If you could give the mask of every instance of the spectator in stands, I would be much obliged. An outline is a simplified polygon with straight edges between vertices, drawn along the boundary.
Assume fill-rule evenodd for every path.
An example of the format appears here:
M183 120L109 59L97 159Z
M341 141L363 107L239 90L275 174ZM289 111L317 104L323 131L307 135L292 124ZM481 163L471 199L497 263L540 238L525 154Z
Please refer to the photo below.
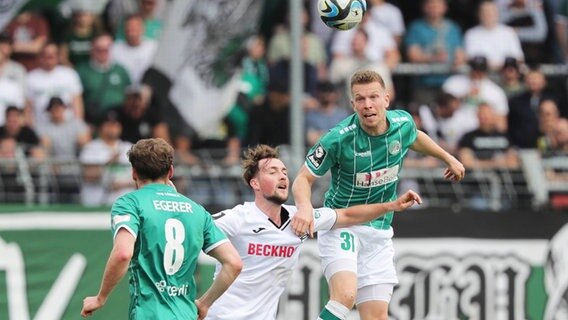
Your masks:
M90 124L98 124L99 118L112 108L123 103L125 96L125 90L131 83L130 76L124 67L110 60L110 51L113 41L111 36L107 34L103 34L94 38L92 44L90 62L77 65L77 71L80 77L84 89L85 115L86 121Z
M130 149L131 143L120 140L122 128L115 110L111 110L105 116L100 124L98 132L98 137L85 145L79 156L79 160L83 169L83 182L81 188L81 201L83 205L90 206L111 205L116 198L134 189L134 182L132 181L131 172L126 152Z
M354 72L360 69L371 69L379 73L383 78L391 100L395 100L395 93L391 73L387 65L382 62L375 62L370 59L367 54L369 47L369 36L365 28L355 28L351 44L351 53L348 55L341 55L335 56L331 62L329 70L329 80L334 83L343 84L343 96L348 97L350 93L350 86L349 79ZM348 104L349 100L344 102Z
M481 102L485 102L495 110L497 130L501 132L506 132L507 128L507 115L509 111L508 102L504 91L488 77L488 63L486 58L482 56L475 56L468 61L470 68L470 72L466 75L460 74L452 76L445 81L442 87L443 91L451 94L461 99L463 103L462 107L476 109Z
M266 89L269 79L269 71L267 63L265 59L265 43L263 38L257 34L249 38L246 44L247 54L243 59L241 63L242 68L241 87L236 102L227 115L227 120L233 124L238 138L243 141L247 138L250 112L264 103L266 94Z
M540 103L538 107L538 116L540 136L537 140L537 148L543 153L550 149L554 148L555 143L554 139L555 131L556 127L561 118L558 107L555 101L551 99L543 99Z
M481 103L477 109L477 115L480 128L465 134L459 142L459 158L466 168L477 168L481 169L494 168L508 168L512 169L517 168L519 164L517 155L510 143L506 135L498 130L496 119L497 119L494 109L488 103Z
M539 127L539 118L538 114L539 106L543 100L552 99L555 97L548 92L546 78L543 72L539 69L530 69L525 76L525 81L526 91L514 97L509 100L508 129L508 134L511 144L521 149L530 148L536 148L537 144L537 140L540 134Z
M365 56L370 63L376 63L385 65L390 70L395 68L400 61L400 53L394 38L388 29L380 24L374 23L370 15L365 14L362 21L358 27L363 29L366 33L367 37L367 43L364 49ZM353 56L353 44L354 38L357 32L357 28L343 31L336 34L332 41L331 51L333 60L348 58Z
M144 39L156 41L159 40L161 34L162 28L162 20L156 16L156 12L158 0L137 0L138 8L137 14L143 19L144 27L144 31L143 35ZM123 41L126 39L125 30L125 24L124 20L121 20L116 31L115 36L116 41Z
M511 57L507 57L500 72L499 84L509 99L516 95L520 94L526 90L525 86L523 82L523 74L521 70L521 67L515 58Z
M506 25L512 28L517 33L527 63L537 63L551 60L545 57L549 54L546 52L546 40L548 31L548 27L544 10L543 5L541 1L518 0L509 0L506 8L500 11L501 21Z
M440 144L444 149L453 154L457 154L458 143L464 134L475 129L479 126L477 119L476 113L474 108L463 106L461 100L451 94L442 92L437 96L432 115L431 108L425 106L419 108L421 126L430 134L432 138Z
M317 94L317 98L319 103L318 108L308 111L305 118L306 126L306 141L309 146L315 145L321 136L340 122L350 114L345 109L338 106L339 94L338 89L330 82L327 81L318 83Z
M60 97L70 107L70 111L67 116L71 117L73 116L79 119L84 119L84 109L82 95L83 89L78 75L76 71L70 67L59 65L59 49L57 45L53 43L47 43L41 51L40 60L40 67L30 72L27 79L26 94L26 119L27 123L38 127L48 122L48 116L45 111L48 105L49 99L54 96Z
M29 71L39 66L39 57L42 50L49 39L50 30L46 19L40 15L27 11L23 11L16 16L16 18L5 28L12 40L13 48L13 53L12 58L23 65Z
M368 2L369 8L366 14L370 16L372 21L384 27L389 30L395 41L399 48L405 31L405 26L402 14L399 8L396 6L383 0L372 0Z
M94 38L102 31L97 22L97 18L94 13L84 9L75 8L71 17L71 24L69 29L64 36L64 41L61 45L60 52L60 60L62 64L70 66L77 66L84 63L88 63L90 59L91 48Z
M143 37L144 33L144 19L139 15L131 15L125 19L125 41L118 41L113 44L111 48L111 59L121 65L125 67L129 74L131 82L137 84L141 83L143 76L147 69L151 66L152 60L157 49L157 42L153 40L148 40Z
M91 139L91 133L89 127L85 124L83 120L75 118L65 118L65 111L67 107L64 101L58 97L54 97L50 99L46 110L49 114L49 122L47 123L38 130L42 146L49 156L55 159L62 160L77 160L79 152Z
M327 78L327 55L323 41L308 29L310 16L305 8L302 12L301 22L304 29L302 41L302 53L304 61L305 62L316 70L317 75L317 79L323 79ZM268 44L267 57L269 65L273 65L283 60L289 60L291 56L291 44L290 31L288 26L279 28L274 36L270 40Z
M144 96L144 87L140 85L132 85L126 89L126 97L124 103L116 109L123 129L121 139L134 144L140 139L153 138L161 138L166 141L170 141L169 131L168 126L163 119L161 111L154 104L148 103Z
M44 159L45 157L45 152L41 147L39 137L33 129L25 124L23 112L20 108L13 106L7 106L5 113L5 117L6 121L4 125L0 127L0 137L5 154L14 156L17 148L22 148L26 156L39 160Z
M0 79L7 79L14 82L19 88L22 93L25 87L26 76L27 70L19 63L11 60L12 52L12 44L9 35L5 32L0 32Z
M440 64L448 66L450 68L460 68L465 62L462 34L460 29L455 22L444 17L447 11L447 5L446 0L424 0L422 6L424 17L412 23L409 28L405 38L406 54L409 61L413 63L430 64ZM428 75L416 77L416 82L413 86L413 100L419 103L432 103L439 92L439 86L447 79L448 75Z
M264 105L253 110L251 114L250 127L248 142L249 145L264 144L275 146L290 143L290 100L288 79L280 78L271 78L268 87L267 101Z
M568 60L568 0L558 0L557 8L555 14L555 28L558 44L560 48L560 61L564 62Z
M480 3L478 14L480 24L466 31L465 36L465 48L467 57L480 56L484 56L488 59L489 65L491 70L498 70L502 67L506 57L513 57L520 61L524 61L524 55L522 51L519 39L514 29L499 22L499 12L496 3L490 0L485 0Z

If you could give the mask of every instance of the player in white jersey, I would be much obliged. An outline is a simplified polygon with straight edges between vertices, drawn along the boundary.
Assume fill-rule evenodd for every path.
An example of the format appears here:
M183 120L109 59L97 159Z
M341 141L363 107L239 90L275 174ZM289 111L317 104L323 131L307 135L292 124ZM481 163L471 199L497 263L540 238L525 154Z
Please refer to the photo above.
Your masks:
M289 180L286 166L278 157L277 149L264 145L260 145L247 151L243 164L244 172L242 177L255 194L254 202L248 202L218 213L213 216L216 224L226 235L236 248L243 262L243 270L232 285L210 309L206 319L211 320L229 319L234 320L266 320L275 319L279 299L289 280L293 269L298 261L300 244L307 238L307 234L300 238L294 234L290 222L297 210L295 206L285 205L289 194ZM395 201L378 204L372 204L340 209L321 208L313 210L315 230L328 230L335 228L348 226L372 220L391 210L400 211L407 209L416 202L421 203L420 197L414 191L409 191Z

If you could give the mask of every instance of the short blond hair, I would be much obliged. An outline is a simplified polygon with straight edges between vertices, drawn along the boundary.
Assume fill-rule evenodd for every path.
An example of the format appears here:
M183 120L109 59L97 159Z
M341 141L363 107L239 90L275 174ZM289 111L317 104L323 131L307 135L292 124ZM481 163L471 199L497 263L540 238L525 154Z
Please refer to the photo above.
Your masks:
M354 85L359 84L366 84L374 82L378 82L384 90L386 87L384 80L379 73L376 72L371 70L361 70L356 72L351 76L350 87L352 91Z

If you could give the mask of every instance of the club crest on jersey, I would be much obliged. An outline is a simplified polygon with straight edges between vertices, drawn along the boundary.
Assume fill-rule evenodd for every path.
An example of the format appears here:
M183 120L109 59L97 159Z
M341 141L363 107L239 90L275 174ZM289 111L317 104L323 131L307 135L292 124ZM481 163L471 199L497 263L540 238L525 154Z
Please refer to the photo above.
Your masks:
M399 153L401 149L401 145L399 141L397 140L395 140L390 143L388 147L388 150L391 155L395 155Z
M308 160L316 169L320 167L324 160L327 154L327 151L320 145L322 144L318 144L314 150L314 151L309 154L307 158Z

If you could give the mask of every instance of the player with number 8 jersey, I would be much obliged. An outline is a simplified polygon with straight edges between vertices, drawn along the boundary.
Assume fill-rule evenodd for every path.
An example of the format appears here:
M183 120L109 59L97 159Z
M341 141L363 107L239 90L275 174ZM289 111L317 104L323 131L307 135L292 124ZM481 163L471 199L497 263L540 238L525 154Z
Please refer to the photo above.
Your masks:
M223 233L215 226L209 213L200 205L188 198L174 191L173 187L162 184L151 184L117 199L111 210L113 235L123 228L138 238L138 243L135 247L131 267L133 271L129 282L130 290L136 298L130 306L130 313L141 319L158 318L170 318L177 314L197 314L193 301L195 297L195 283L193 277L196 268L198 255L202 250L207 253L227 240ZM183 310L189 306L194 310ZM176 303L182 299L185 303ZM171 309L177 310L172 313Z
M137 142L127 154L132 165L132 174L137 190L124 195L115 201L111 210L111 226L114 240L113 249L108 260L100 290L97 296L85 298L81 315L85 317L89 316L104 304L108 296L128 268L130 272L129 284L131 297L129 311L129 319L198 319L203 319L214 301L227 289L239 273L242 267L238 254L221 230L216 227L210 214L200 205L176 191L169 179L173 176L173 148L161 139L145 139ZM196 300L196 288L193 276L196 269L198 257L201 251L213 256L222 264L222 274L213 284L202 297Z

